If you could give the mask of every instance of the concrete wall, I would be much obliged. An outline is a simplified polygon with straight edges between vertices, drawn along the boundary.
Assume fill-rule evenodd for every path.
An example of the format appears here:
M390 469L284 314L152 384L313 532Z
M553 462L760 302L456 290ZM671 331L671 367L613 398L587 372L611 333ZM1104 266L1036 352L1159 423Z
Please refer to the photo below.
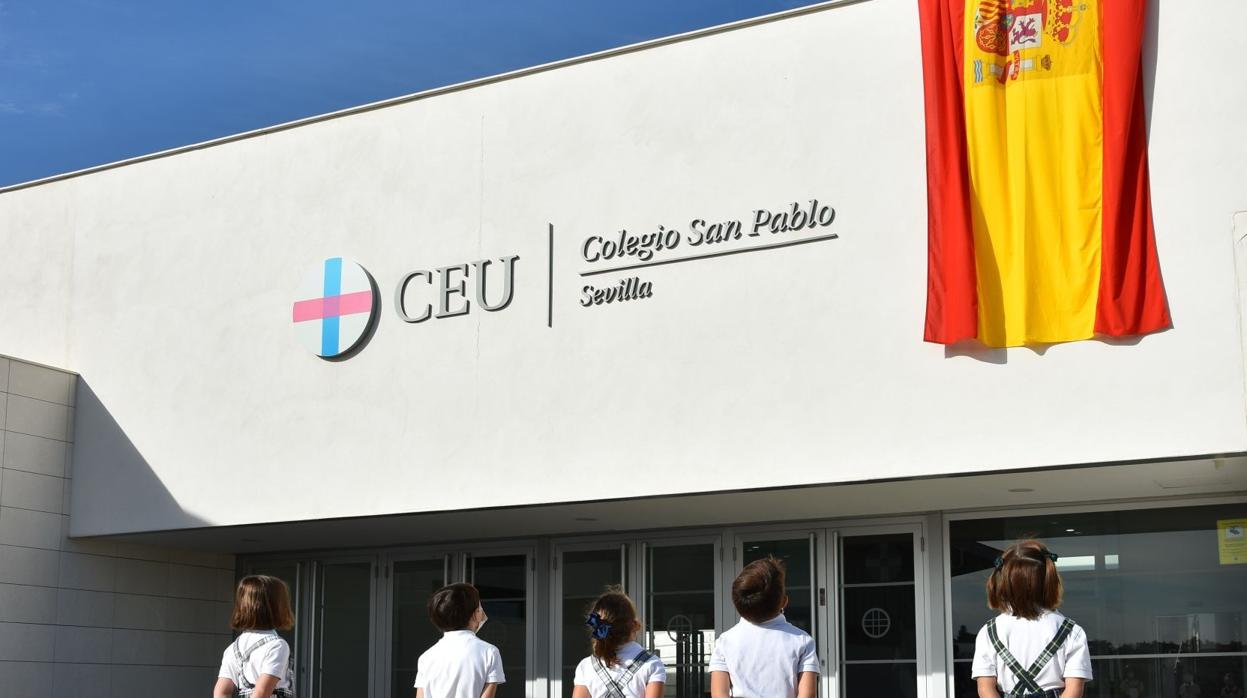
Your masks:
M0 357L0 552L0 696L99 697L145 695L206 695L213 681L221 652L231 637L228 627L234 562L232 557L98 541L76 541L67 537L68 526L71 435L75 409L75 378L72 374Z
M1153 2L1145 65L1157 244L1176 328L1134 343L1079 342L1038 351L953 352L921 342L926 276L924 121L918 16L914 0L871 0L593 60L0 194L0 350L75 369L84 378L78 423L73 532L93 534L868 480L1247 451L1247 415L1230 220L1247 206L1247 140L1240 137L1247 92L1216 66L1236 65L1243 54L1247 2L1211 0L1195 11L1178 2ZM581 243L590 236L688 226L691 219L750 219L753 211L815 198L836 206L836 240L636 271L654 286L651 299L587 308L579 305L584 284L610 285L631 273L582 277ZM340 255L357 259L376 277L382 301L376 336L359 356L327 363L303 350L290 324L300 280L325 258ZM398 282L408 271L519 254L514 302L502 311L405 324L392 307ZM431 301L432 290L415 284L411 301ZM553 257L547 255L548 225L556 227ZM240 507L240 482L257 504Z

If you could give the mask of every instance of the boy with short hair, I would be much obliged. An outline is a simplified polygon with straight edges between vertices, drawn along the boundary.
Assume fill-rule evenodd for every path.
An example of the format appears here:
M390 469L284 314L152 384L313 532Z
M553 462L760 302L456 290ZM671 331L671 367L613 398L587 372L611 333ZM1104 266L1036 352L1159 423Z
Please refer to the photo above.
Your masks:
M493 698L498 684L506 683L499 650L494 646L479 639L476 634L488 619L481 605L479 593L473 585L460 583L444 586L431 596L428 605L430 621L445 634L438 642L419 657L415 685L417 698Z
M732 586L732 600L741 620L717 639L710 665L712 698L815 698L820 668L814 641L808 634L787 622L782 612L789 602L785 587L785 572L782 562L771 557L748 564L735 579Z

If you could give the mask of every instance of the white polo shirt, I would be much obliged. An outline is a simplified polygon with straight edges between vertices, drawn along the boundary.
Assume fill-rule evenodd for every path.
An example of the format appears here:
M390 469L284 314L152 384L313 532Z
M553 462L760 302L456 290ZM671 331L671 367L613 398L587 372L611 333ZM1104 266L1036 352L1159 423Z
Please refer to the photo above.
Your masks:
M666 683L666 670L661 658L656 655L649 657L626 682L620 679L631 669L632 662L643 650L642 646L635 642L628 642L616 652L617 664L605 668L607 672L624 690L626 696L638 698L642 698L649 684L655 682ZM586 686L592 698L602 698L608 695L607 683L599 674L594 665L594 657L590 656L583 659L576 668L573 681L574 685Z
M801 672L821 673L814 641L807 633L787 622L782 614L765 622L756 624L743 619L717 639L709 666L711 672L719 671L728 673L731 681L731 696L738 698L795 698Z
M487 683L501 684L506 683L499 650L494 646L481 640L470 629L445 632L442 639L419 656L414 687L424 689L425 698L480 698Z
M1002 613L996 619L996 631L1000 640L1022 667L1029 668L1047 645L1056 635L1065 618L1060 612L1044 611L1037 620L1029 620ZM1086 634L1080 626L1075 625L1066 639L1037 677L1037 682L1043 690L1063 689L1065 677L1091 680L1093 675ZM971 677L996 677L998 686L1005 693L1013 691L1018 682L1013 672L1006 667L990 641L986 624L977 635Z
M236 638L235 642L226 648L223 654L218 676L229 679L235 683L236 687L241 688L240 677L254 686L261 674L280 677L276 689L293 690L290 668L290 649L288 643L279 637L274 629L264 631L244 631ZM245 664L240 667L234 644L247 660ZM268 638L275 638L262 645Z

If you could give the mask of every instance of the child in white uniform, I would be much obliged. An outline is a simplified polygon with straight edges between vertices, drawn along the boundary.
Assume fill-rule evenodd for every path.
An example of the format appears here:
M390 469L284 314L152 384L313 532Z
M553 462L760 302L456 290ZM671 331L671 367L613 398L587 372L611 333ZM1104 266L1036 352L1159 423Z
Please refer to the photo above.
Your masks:
M415 682L416 698L494 698L498 684L506 683L499 650L494 646L479 639L476 634L488 619L482 608L478 591L471 584L453 584L441 588L431 596L428 604L429 616L433 624L444 633L442 639L419 657Z
M767 558L748 564L732 583L732 601L742 620L717 639L710 664L712 698L815 698L820 668L814 641L807 633L787 622L781 611L789 604L785 588L785 571L782 562L774 558Z
M277 634L277 630L289 630L294 624L288 587L281 579L265 575L246 576L237 585L231 628L242 632L224 652L213 694L214 698L233 698L237 695L252 698L293 698L293 676L288 643Z
M987 582L988 606L1001 612L978 632L972 669L979 698L1082 698L1085 685L1093 676L1086 635L1081 627L1055 610L1061 605L1063 588L1055 563L1058 557L1037 540L1026 540L1009 547L995 562L995 568Z
M592 654L581 661L575 671L572 698L662 698L666 679L665 666L658 656L642 648L635 640L641 628L633 601L620 591L608 591L596 600L586 623L591 635Z

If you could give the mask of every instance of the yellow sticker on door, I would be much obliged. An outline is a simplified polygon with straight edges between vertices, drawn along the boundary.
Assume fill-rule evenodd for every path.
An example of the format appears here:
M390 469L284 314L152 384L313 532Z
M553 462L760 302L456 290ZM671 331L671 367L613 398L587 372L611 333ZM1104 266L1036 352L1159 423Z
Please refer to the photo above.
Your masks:
M1235 564L1247 564L1247 519L1218 520L1217 529L1220 564L1224 565Z

